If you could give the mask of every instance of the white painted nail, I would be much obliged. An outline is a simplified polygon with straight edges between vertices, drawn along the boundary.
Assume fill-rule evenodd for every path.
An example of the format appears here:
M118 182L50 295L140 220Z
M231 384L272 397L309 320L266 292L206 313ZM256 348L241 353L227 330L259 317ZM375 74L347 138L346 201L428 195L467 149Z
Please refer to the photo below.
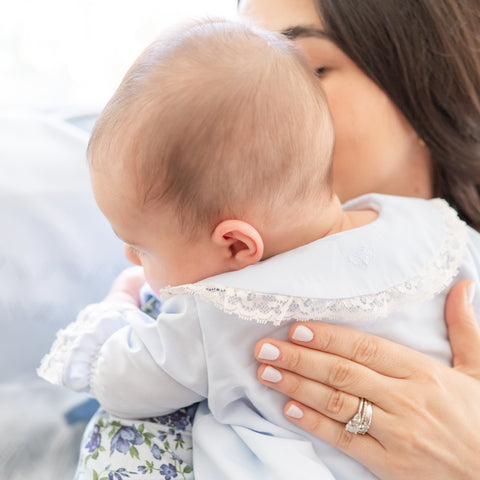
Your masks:
M282 375L279 371L274 368L270 366L267 366L264 370L261 376L261 378L265 380L273 383L277 383L282 379Z
M476 284L472 282L467 288L467 300L469 304L472 304L473 300L475 296L476 288Z
M293 339L298 341L307 342L311 341L313 338L313 332L307 327L302 325L298 325L300 326L297 326L292 336Z
M286 415L293 418L297 419L301 419L303 416L303 412L300 408L293 404L291 404L288 408L286 412Z
M280 353L279 349L275 346L269 343L264 343L262 346L260 351L258 355L258 358L264 360L275 360L279 357Z

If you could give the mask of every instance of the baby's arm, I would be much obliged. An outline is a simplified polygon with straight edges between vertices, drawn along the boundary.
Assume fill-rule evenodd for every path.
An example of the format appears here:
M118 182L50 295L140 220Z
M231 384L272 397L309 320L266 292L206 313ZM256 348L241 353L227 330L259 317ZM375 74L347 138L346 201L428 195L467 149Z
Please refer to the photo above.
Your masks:
M117 416L139 418L161 415L204 399L207 391L206 383L207 379L203 346L197 318L194 299L189 297L174 297L165 303L165 309L156 321L127 301L121 302L106 301L88 307L79 314L77 320L59 333L50 353L43 359L39 371L40 376L55 384L62 385L77 391L87 392L96 398L107 411Z
M90 378L90 390L104 408L115 415L124 417L141 418L162 415L202 400L207 397L207 375L204 348L193 297L179 296L167 301L156 321L144 313L137 311L134 315L128 314L129 325L114 333L101 347L99 359L93 366Z
M109 292L103 302L128 303L140 308L141 299L140 298L140 291L145 282L144 272L142 267L135 266L126 269L115 279Z

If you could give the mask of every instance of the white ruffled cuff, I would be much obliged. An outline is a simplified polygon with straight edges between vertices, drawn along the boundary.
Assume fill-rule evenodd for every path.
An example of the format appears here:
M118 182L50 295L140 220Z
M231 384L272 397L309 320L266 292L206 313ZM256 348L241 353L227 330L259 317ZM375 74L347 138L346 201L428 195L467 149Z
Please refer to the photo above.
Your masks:
M78 392L90 392L90 376L97 362L101 348L108 338L121 328L128 324L127 317L128 312L137 311L137 307L127 303L111 303L103 302L90 305L79 313L76 320L65 328L59 331L49 353L44 356L37 371L38 375L53 384L64 386Z

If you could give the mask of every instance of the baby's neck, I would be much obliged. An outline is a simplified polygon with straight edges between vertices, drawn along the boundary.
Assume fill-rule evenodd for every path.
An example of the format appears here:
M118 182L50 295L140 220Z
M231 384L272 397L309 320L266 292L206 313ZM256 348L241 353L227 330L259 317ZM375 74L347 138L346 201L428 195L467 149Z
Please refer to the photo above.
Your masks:
M329 202L320 206L302 209L300 217L297 213L294 219L290 218L265 232L263 236L265 247L263 259L294 249L330 235L344 231L360 227L372 222L378 217L378 213L373 210L364 210L344 211L337 196L334 194Z

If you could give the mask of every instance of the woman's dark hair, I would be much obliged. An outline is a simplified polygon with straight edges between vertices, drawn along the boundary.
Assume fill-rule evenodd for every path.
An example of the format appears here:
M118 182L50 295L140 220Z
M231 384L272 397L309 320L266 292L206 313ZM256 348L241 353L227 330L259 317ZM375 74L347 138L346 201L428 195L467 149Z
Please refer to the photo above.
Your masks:
M343 51L391 98L430 150L432 158L434 195L446 199L473 228L480 230L480 0L316 0L317 8L326 34Z

